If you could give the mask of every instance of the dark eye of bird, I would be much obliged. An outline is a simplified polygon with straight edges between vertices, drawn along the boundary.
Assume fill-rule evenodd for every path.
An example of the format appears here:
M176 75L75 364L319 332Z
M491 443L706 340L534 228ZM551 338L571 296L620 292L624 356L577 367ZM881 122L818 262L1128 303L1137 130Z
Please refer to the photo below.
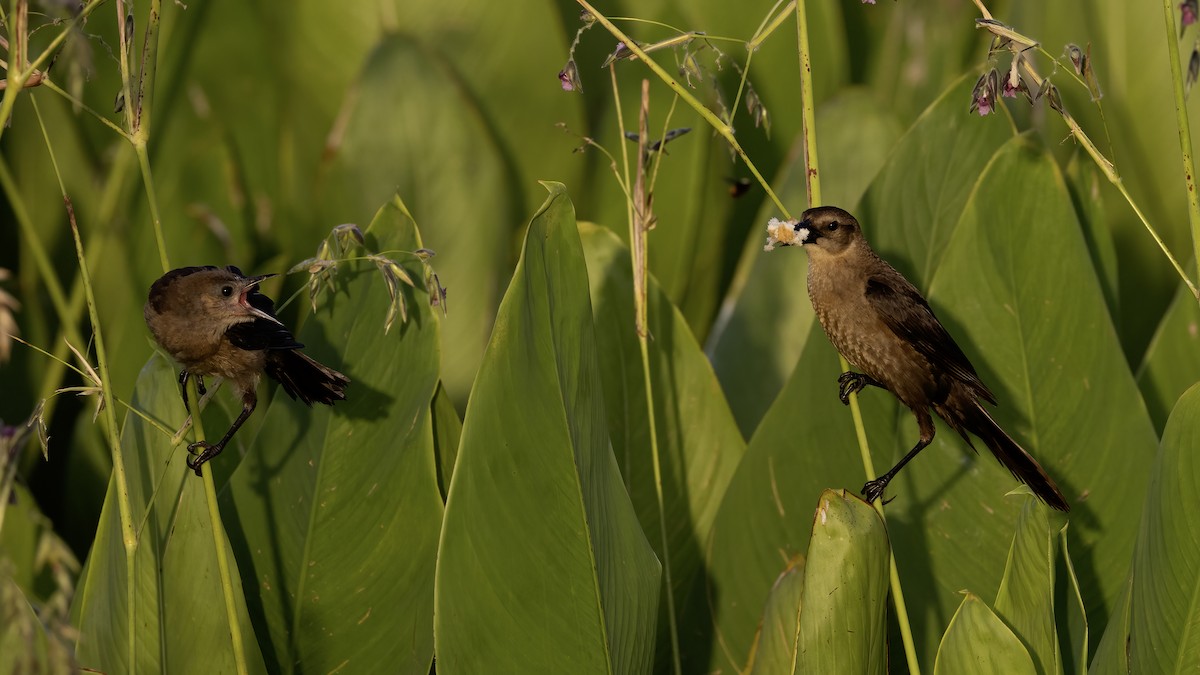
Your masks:
M223 296L228 297L232 296L233 290L232 286L227 285L222 287L221 292Z
M837 230L840 224L836 221L830 223L827 227L828 230L831 231Z

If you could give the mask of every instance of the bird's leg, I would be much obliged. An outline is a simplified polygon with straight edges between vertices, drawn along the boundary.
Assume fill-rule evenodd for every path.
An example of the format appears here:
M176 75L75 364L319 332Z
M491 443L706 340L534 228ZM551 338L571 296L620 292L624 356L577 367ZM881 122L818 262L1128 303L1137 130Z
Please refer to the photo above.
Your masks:
M863 486L862 493L865 500L870 503L881 497L889 483L907 463L932 442L936 431L932 418L927 411L918 411L914 410L921 432L919 441L897 464L880 477L868 482Z
M839 385L839 398L843 404L849 405L849 396L860 391L869 385L878 387L885 388L883 384L867 375L850 371L841 374L838 379Z
M180 371L178 379L180 387L181 395L185 410L189 409L188 395L187 390L187 383L191 373L185 369Z
M188 452L197 456L187 458L187 466L194 470L197 476L201 476L201 466L222 452L225 446L254 410L256 406L257 398L255 391L252 387L243 396L243 409L224 436L215 444L211 444L206 441L198 441L188 445Z

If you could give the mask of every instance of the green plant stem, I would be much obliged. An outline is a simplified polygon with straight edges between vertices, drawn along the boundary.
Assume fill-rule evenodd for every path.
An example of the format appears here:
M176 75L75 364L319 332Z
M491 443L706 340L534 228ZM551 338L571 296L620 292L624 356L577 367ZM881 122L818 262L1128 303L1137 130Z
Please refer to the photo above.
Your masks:
M105 429L113 459L114 481L117 489L118 507L122 530L122 541L126 556L127 628L128 643L127 654L129 673L136 675L137 657L136 586L136 562L138 538L133 526L129 495L115 413L114 398L102 330L83 245L72 203L66 192L56 157L35 98L31 98L62 195L73 237L79 270L92 326L101 391L101 406L105 414Z
M805 154L806 184L810 207L821 204L820 177L815 134L815 110L805 1L796 1L796 18L802 98L802 140ZM913 675L920 675L920 668L896 561L889 548L889 576L891 592L909 671ZM865 472L869 480L876 477L862 414L855 392L848 397L857 440ZM876 500L873 505L880 517L887 524L882 500ZM850 369L845 357L839 354L840 369L844 372Z
M221 522L213 474L209 464L203 464L201 468L202 479L214 541L216 558L230 633L235 664L238 675L244 675L248 672L242 638L242 633L226 551L224 532ZM202 424L200 405L201 398L197 389L197 378L190 378L188 384L189 411L196 440L203 440L205 436Z
M761 174L735 138L732 127L726 123L700 102L681 84L654 61L631 39L606 17L598 12L587 0L576 0L579 5L585 9L603 26L654 72L662 81L686 102L731 146L760 184L768 196L781 212L786 215L786 209L767 181Z
M127 480L124 467L123 455L117 431L118 427L113 402L114 398L111 388L111 379L97 305L91 284L84 249L70 199L63 195L74 239L77 259L93 330L94 344L101 383L101 393L107 424L108 440L113 460L113 471L122 531L122 539L126 556L126 567L128 660L129 674L136 675L138 625L136 621L136 560L138 541L133 527Z
M1176 3L1172 0L1163 0L1163 8L1165 17L1167 50L1171 69L1180 142L1185 186L1187 192L1190 226L1195 259L1200 262L1200 194L1198 194L1194 162L1192 155L1192 143L1189 118L1186 102L1182 69L1176 38L1176 25L1175 21Z
M672 574L661 461L657 435L649 349L647 287L648 265L647 235L652 218L650 191L647 185L649 80L642 79L638 133L639 137L635 179L632 192L632 218L629 222L631 242L631 261L633 278L636 332L639 342L647 411L648 433L653 467L658 514L664 583L673 668L676 675L682 675L682 666L674 599L674 579Z
M142 174L153 229L161 265L164 273L170 270L153 176L150 166L148 149L153 91L156 73L161 5L160 0L152 0L143 41L142 57L136 92L134 88L129 61L130 48L126 40L124 0L116 0L120 41L120 67L122 82L122 91L126 104L124 109L126 126Z

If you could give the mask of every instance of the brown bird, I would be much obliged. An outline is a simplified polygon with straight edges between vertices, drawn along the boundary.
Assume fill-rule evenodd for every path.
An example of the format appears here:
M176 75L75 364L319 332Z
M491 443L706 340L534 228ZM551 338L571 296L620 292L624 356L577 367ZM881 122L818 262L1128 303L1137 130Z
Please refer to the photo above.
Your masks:
M242 399L243 409L224 436L215 445L201 440L189 445L187 450L195 456L186 463L200 476L200 466L220 453L235 433L255 409L257 401L256 388L263 373L278 381L289 396L310 406L315 402L330 405L344 398L349 379L342 374L317 362L299 351L303 347L275 315L273 300L258 291L258 285L271 275L247 277L236 267L181 267L168 272L152 284L144 311L145 321L158 344L183 366L179 379L184 405L187 406L187 380L195 375L200 395L206 394L202 376L219 376L233 384Z
M966 356L941 324L919 292L905 277L871 250L855 217L840 208L826 206L806 210L794 228L795 240L804 245L809 255L808 290L816 314L830 341L847 360L863 372L844 372L839 378L839 398L848 405L850 395L870 384L888 390L913 412L920 429L920 440L891 470L863 486L863 495L870 503L881 496L891 479L935 438L932 409L975 450L968 433L976 435L1017 479L1028 485L1039 498L1055 509L1070 511L1060 490L1037 462L994 421L980 401L996 404L993 394L981 380Z

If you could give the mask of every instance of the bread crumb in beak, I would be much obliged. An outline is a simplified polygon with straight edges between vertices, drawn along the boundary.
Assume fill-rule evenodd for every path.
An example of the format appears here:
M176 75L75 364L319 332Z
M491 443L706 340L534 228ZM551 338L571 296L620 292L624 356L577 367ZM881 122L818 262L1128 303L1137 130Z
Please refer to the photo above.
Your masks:
M775 218L771 218L767 227L767 239L763 251L772 251L778 245L783 246L802 245L808 237L808 229L803 227L797 228L798 221L793 219L785 221Z

